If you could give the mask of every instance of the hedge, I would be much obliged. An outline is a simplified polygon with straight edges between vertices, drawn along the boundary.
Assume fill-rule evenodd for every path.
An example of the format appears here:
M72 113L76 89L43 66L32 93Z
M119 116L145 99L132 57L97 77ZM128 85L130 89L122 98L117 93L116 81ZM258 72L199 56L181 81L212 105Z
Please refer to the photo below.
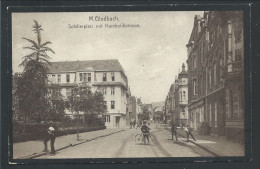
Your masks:
M25 133L22 132L23 126L20 125L22 124L14 123L13 126L13 143L23 142L27 141L38 140L43 140L44 132L44 131L46 128L46 124L35 123L33 124L27 124L25 128L26 128ZM76 134L77 132L77 128L75 127L58 127L57 136L61 136L71 134ZM79 129L79 133L88 132L93 131L106 129L106 126L93 126L89 127L80 127Z

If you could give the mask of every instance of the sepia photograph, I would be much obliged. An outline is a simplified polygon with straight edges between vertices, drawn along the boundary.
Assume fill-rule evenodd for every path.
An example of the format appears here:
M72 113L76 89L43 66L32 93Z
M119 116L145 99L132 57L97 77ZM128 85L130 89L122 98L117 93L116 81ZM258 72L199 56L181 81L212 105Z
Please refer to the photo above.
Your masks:
M155 158L162 157L166 158L191 157L245 157L244 61L244 14L242 10L235 10L219 11L135 11L113 12L12 12L11 17L12 89L12 136L10 153L12 159L79 159L118 158Z

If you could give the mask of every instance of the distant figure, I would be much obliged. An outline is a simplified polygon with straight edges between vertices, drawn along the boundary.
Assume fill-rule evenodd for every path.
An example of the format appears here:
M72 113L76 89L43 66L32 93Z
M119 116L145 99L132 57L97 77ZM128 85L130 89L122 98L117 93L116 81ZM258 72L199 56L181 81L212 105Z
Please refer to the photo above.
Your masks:
M140 120L137 124L136 130L137 129L139 128L140 130L142 123Z
M177 128L175 123L173 121L171 126L172 138L172 142L173 140L173 136L175 136L176 140L177 141L178 141L177 134Z
M132 122L130 120L130 129L132 129Z
M185 133L186 131L187 137L187 141L189 141L189 136L191 136L195 142L196 140L193 135L192 132L193 130L188 124L186 128L184 128Z
M144 142L146 138L148 142L149 145L149 140L150 130L149 132L150 128L146 125L146 122L144 121L142 126L141 129L144 139Z
M48 127L45 132L44 135L44 150L42 151L48 152L48 148L47 143L50 139L50 144L51 150L50 155L55 155L55 150L54 145L57 132L57 128L52 121L50 121Z

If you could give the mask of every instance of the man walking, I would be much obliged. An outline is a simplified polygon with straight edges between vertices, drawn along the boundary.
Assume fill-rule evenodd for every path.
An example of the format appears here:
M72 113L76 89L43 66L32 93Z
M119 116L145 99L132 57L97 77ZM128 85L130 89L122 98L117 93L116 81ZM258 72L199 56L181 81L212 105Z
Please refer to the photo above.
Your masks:
M175 136L176 140L177 141L178 141L177 134L177 128L174 122L173 121L171 126L172 138L172 142L173 140L173 136Z
M57 128L51 120L49 123L49 125L47 129L44 134L44 151L47 152L48 152L48 148L47 143L50 139L50 144L51 150L50 155L55 155L55 150L54 146L57 130Z
M192 132L193 131L191 127L188 125L187 126L184 130L186 132L187 136L187 143L189 140L189 136L191 136L195 142L196 140L193 135Z

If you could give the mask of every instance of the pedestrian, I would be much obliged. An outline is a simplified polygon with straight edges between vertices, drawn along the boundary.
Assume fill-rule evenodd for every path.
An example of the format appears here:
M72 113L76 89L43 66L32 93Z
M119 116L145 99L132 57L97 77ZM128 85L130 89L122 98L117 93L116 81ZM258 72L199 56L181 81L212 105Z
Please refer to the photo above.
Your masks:
M130 129L132 129L132 122L130 120Z
M140 120L137 124L136 130L137 129L139 128L139 130L142 124L142 122Z
M193 130L188 124L186 128L184 128L185 133L186 131L187 137L187 143L189 140L189 136L191 136L195 142L196 140L193 135L192 132Z
M177 141L178 141L177 134L177 128L175 123L173 121L171 126L172 138L172 142L173 140L173 136L175 136L176 140Z
M44 136L44 142L43 140L44 146L44 150L42 151L47 152L48 152L48 148L47 143L50 139L50 144L51 150L50 155L55 155L55 149L54 145L56 137L57 132L57 128L52 121L50 121L48 127L45 131Z
M146 140L147 138L148 143L147 141L148 146L149 144L150 130L149 132L150 128L146 125L146 121L143 121L143 123L141 127L141 130L143 135L144 143L146 143L145 139Z

